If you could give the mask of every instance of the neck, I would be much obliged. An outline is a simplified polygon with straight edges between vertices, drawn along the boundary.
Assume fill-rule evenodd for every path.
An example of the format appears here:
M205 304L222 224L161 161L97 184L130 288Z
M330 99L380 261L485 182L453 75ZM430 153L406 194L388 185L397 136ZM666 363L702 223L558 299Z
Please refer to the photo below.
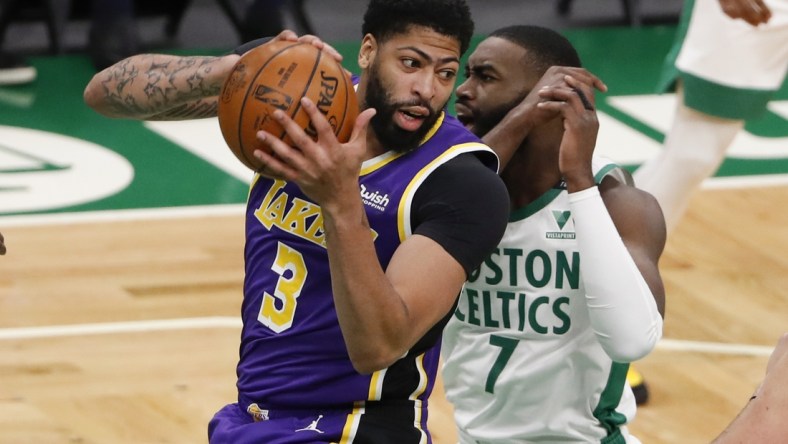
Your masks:
M366 155L364 156L364 160L368 160L373 158L386 152L386 149L382 145L376 136L374 130L370 127L368 127L366 137Z
M501 174L503 180L507 188L510 198L510 202L513 209L524 207L536 200L561 181L561 174L558 168L558 151L553 149L542 150L524 144L516 152L507 166Z

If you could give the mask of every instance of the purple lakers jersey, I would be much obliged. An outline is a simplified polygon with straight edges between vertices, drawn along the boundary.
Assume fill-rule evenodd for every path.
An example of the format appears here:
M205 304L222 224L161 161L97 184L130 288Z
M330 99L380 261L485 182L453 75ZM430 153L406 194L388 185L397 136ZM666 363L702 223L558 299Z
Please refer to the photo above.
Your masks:
M390 367L370 375L362 375L354 371L346 349L335 310L320 207L303 194L296 184L257 176L251 188L246 215L245 278L242 310L243 324L238 375L239 404L244 408L253 402L263 408L284 409L345 407L361 401L424 400L430 395L437 369L440 341L422 342L404 357ZM407 153L389 152L363 163L360 178L360 195L365 206L380 264L384 270L398 245L412 233L410 207L415 192L429 174L448 160L466 152L481 152L480 157L493 169L497 169L497 157L453 118L444 113L417 149Z

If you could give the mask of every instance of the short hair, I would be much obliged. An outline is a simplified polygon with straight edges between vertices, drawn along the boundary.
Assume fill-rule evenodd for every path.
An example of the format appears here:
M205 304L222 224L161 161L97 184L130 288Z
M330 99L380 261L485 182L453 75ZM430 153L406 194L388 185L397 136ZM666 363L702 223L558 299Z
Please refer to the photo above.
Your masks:
M363 20L362 35L370 34L377 40L382 42L395 35L406 33L411 26L421 26L429 28L443 35L455 38L459 41L461 56L468 49L474 30L474 25L469 8L465 0L370 0Z
M538 26L526 25L516 25L501 28L492 32L489 36L505 39L522 47L528 51L529 57L527 61L540 75L547 71L550 67L556 65L563 66L582 67L579 55L569 40L554 30Z

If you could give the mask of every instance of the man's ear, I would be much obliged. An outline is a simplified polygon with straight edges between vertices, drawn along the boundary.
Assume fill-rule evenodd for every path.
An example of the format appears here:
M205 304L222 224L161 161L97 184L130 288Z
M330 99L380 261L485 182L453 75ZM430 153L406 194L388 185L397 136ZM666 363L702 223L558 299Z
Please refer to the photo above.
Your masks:
M361 45L358 56L358 64L361 69L366 69L370 67L376 55L378 47L376 39L370 34L366 34L362 40Z

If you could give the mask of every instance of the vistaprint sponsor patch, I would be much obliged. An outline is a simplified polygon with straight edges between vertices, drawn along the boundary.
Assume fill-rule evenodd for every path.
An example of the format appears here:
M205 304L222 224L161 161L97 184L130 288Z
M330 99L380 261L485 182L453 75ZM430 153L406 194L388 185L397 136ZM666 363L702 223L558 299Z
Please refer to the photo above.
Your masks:
M570 211L557 211L553 210L552 213L558 227L560 231L549 231L545 233L546 239L575 239L575 232L571 231L564 231L564 229L571 218L571 214Z

